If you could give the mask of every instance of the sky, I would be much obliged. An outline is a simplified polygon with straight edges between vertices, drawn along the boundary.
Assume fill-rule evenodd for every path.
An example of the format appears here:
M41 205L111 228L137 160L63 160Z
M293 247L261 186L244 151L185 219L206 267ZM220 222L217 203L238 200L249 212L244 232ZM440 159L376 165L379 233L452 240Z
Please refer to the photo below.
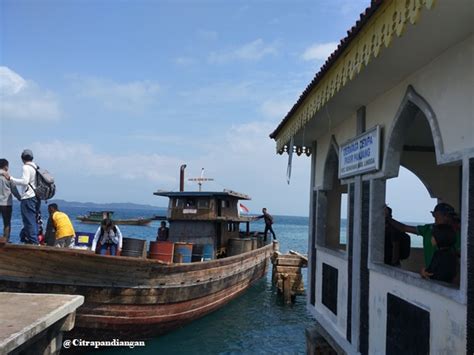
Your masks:
M13 0L0 0L0 156L9 159L12 176L21 175L20 153L26 148L32 149L37 164L53 173L57 187L57 198L85 202L130 202L166 206L167 200L152 195L155 190L179 190L179 165L187 163L186 178L198 177L204 167L204 176L215 180L204 185L205 190L230 189L248 194L253 198L245 205L255 214L264 206L273 214L308 216L310 157L294 157L291 183L286 182L287 155L276 155L274 142L269 136L293 105L329 55L369 4L369 0L273 1L170 1ZM408 175L401 183L389 183L395 197L417 184L428 207L423 214L407 213L412 221L424 219L432 204L420 183ZM187 181L186 190L197 190L196 183ZM405 205L395 199L392 204L394 210Z

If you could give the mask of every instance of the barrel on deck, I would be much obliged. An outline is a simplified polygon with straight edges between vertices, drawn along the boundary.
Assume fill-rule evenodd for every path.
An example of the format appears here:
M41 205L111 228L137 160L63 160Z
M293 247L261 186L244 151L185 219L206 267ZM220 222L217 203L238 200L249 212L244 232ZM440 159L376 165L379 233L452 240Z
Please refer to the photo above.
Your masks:
M202 261L203 247L203 245L201 244L195 244L193 245L192 254L192 262L198 262Z
M204 245L203 246L203 252L202 257L203 261L213 260L214 258L214 245L212 244L206 244Z
M123 244L121 254L121 256L136 257L143 257L146 246L146 241L141 239L131 238L123 238Z
M174 242L164 241L151 241L149 249L149 258L158 260L169 263L173 262L174 246Z
M253 237L251 238L252 242L252 250L258 249L259 247L258 243L258 239L257 237Z
M174 253L173 262L176 263L190 263L192 260L192 255L193 245L192 243L176 242L174 246Z
M252 250L252 239L250 238L230 238L228 242L229 257L230 256L232 256L241 254Z
M213 260L214 258L214 245L212 244L195 244L193 245L192 258L192 262L196 262Z

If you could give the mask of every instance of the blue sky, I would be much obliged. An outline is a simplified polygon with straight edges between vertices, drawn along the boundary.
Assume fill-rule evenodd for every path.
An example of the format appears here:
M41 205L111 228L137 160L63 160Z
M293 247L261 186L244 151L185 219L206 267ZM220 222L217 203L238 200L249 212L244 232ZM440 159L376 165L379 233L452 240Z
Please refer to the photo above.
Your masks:
M286 156L275 155L275 143L267 137L285 115L332 51L370 2L344 0L328 1L47 1L0 0L0 60L0 116L0 154L10 160L12 175L19 175L21 170L20 152L25 148L32 148L36 162L55 174L58 187L57 197L77 201L149 203L164 206L167 202L152 195L157 189L178 190L179 164L188 164L187 177L198 176L204 167L206 176L215 178L204 188L214 190L228 188L250 194L253 199L247 206L256 214L264 205L274 214L307 215L310 159L306 157L295 157L291 185L286 184ZM196 189L194 184L187 181L187 189Z

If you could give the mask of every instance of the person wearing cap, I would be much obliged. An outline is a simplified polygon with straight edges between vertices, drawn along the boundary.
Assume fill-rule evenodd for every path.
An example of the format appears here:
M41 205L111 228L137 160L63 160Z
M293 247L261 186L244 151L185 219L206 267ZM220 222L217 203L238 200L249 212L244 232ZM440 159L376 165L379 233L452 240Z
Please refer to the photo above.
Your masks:
M3 237L5 237L7 242L9 242L9 240L11 229L12 205L12 195L16 197L19 201L21 197L18 192L16 186L4 176L4 173L8 173L9 165L8 160L2 158L0 161L0 213L2 217L3 221Z
M25 149L22 153L21 158L23 162L22 177L18 178L11 177L8 172L4 173L3 175L16 186L22 186L21 199L21 205L20 205L23 224L23 228L20 232L20 240L25 243L38 245L38 236L37 215L39 214L40 202L36 197L35 191L36 185L36 165L33 161L33 152L29 149Z
M456 235L451 225L445 224L438 224L434 226L432 231L433 235L431 239L432 245L437 248L430 263L429 267L421 269L420 274L423 278L430 279L452 283L455 279L457 272L457 256L453 250L453 246L455 242Z
M434 223L415 226L406 225L391 218L389 219L389 223L400 231L419 235L423 237L423 247L425 267L429 266L437 247L432 244L431 240L433 233L433 228L435 225L446 224L451 226L454 231L453 222L453 216L455 212L454 208L450 205L446 203L438 203L431 213L434 219ZM460 251L460 237L459 233L455 233L456 236L454 246L456 251Z

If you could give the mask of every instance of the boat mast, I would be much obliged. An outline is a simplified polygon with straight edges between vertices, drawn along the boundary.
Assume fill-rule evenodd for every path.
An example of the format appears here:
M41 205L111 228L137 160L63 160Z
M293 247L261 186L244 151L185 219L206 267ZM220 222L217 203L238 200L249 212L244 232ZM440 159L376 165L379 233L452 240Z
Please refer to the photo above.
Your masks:
M202 188L202 183L208 181L214 181L214 179L212 178L204 178L204 168L202 168L201 172L201 176L197 178L189 178L188 181L194 181L198 183L199 187L199 192L201 192Z

